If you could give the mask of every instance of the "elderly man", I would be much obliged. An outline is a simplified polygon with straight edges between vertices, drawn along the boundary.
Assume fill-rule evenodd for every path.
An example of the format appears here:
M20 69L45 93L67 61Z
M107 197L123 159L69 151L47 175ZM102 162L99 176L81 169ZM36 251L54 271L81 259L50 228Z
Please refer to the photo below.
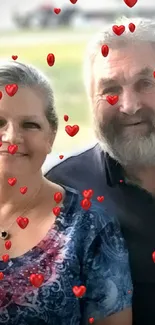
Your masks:
M106 207L107 211L116 215L120 222L129 251L132 277L134 287L133 304L133 325L155 325L155 252L155 209L155 90L155 22L137 19L125 19L120 24L126 27L115 26L105 30L95 39L89 48L86 60L85 73L87 90L91 105L95 132L98 142L95 146L91 147L80 153L74 154L62 162L52 165L52 157L50 165L46 162L44 168L45 176L50 180L75 187L81 192L85 189L93 189L95 198L99 200Z

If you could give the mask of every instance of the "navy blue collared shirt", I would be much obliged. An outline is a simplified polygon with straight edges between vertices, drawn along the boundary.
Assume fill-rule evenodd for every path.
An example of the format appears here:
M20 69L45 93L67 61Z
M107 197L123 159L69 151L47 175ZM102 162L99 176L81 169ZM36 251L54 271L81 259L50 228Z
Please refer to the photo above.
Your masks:
M132 279L134 287L133 298L133 325L155 325L155 264L152 258L152 254L155 249L155 200L152 195L135 185L126 183L124 177L123 168L118 163L102 150L98 143L80 153L74 154L63 161L52 163L52 155L50 165L46 170L45 174L46 178L55 182L73 187L81 192L86 189L93 189L94 193L93 199L97 199L98 196L104 196L103 205L109 213L116 216L120 223L124 237L126 241L129 252L130 263Z

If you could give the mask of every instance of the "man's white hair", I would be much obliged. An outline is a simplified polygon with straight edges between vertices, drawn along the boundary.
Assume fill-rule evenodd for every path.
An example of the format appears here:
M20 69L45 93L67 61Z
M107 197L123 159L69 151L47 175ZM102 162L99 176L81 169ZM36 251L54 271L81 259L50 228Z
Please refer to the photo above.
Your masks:
M148 42L155 46L155 21L148 19L136 17L134 18L128 18L124 16L120 18L113 24L106 25L104 29L99 32L90 42L87 47L84 62L84 81L88 98L91 99L92 97L92 90L93 70L93 66L96 56L101 50L102 45L106 44L110 49L119 48L126 45L130 42L134 43L141 42ZM125 29L124 33L119 36L114 33L112 29L112 25L124 25ZM132 34L127 26L131 23L135 24L135 30Z

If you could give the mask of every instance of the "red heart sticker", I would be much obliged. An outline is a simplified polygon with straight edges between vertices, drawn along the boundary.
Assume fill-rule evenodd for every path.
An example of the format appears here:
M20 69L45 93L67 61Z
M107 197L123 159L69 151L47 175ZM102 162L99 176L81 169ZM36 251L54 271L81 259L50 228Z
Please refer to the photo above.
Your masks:
M30 282L31 282L33 286L37 287L37 288L41 286L44 280L44 278L43 274L31 274L30 277Z
M155 263L155 250L152 254L152 258L154 263Z
M16 221L20 228L25 229L27 226L29 222L29 219L25 217L18 217L16 220Z
M94 323L94 318L92 317L90 318L89 319L89 323L92 324Z
M77 4L75 3L79 0L71 0L69 1L73 4Z
M119 36L125 31L125 26L121 25L120 26L114 25L112 27L114 33Z
M10 240L7 240L5 243L5 247L8 251L10 249L12 244Z
M155 77L155 70L153 73L154 79Z
M59 14L61 11L61 9L59 8L54 8L54 10L55 14Z
M67 122L69 118L69 116L68 115L64 115L64 121L66 121Z
M104 198L104 196L98 196L97 199L99 202L103 202Z
M113 95L115 96L106 96L106 100L107 100L109 104L114 105L117 103L119 98L118 95Z
M102 45L101 50L102 55L105 57L107 57L107 56L109 52L109 47L106 45Z
M80 286L75 286L72 288L73 292L74 293L76 297L80 298L84 295L86 291L86 287L82 285Z
M77 125L72 126L68 125L65 127L65 129L66 133L70 136L72 137L76 135L77 134L79 130L79 126Z
M58 216L60 213L60 209L61 211L60 207L54 207L52 210L55 216Z
M4 276L3 272L0 272L0 279L1 281L4 277Z
M89 190L84 190L82 193L82 195L85 197L83 198L91 199L94 193L95 192L91 189L87 189Z
M9 260L9 256L10 255L6 254L2 256L3 261L6 262Z
M131 8L136 4L138 0L124 0L124 1L128 7L129 6Z
M16 178L9 178L8 181L9 185L14 186L16 184L17 180Z
M54 54L50 53L47 55L47 62L49 66L53 66L55 62L55 58Z
M0 90L0 99L1 99L3 94L2 93Z
M64 155L59 155L59 158L62 159L64 158Z
M128 27L129 27L129 30L133 33L134 32L136 27L135 24L131 23L130 23Z
M89 199L85 199L87 198L83 199L80 203L82 207L84 210L88 210L91 206L92 204Z
M18 146L16 145L9 145L8 148L8 152L11 154L15 154L17 152L18 148Z
M5 88L7 94L11 97L15 95L18 89L18 85L16 84L9 84L11 85L6 85Z
M62 198L62 193L60 192L56 192L54 195L54 199L57 204L61 202Z
M25 186L23 187L21 187L20 190L21 194L25 194L27 191L29 189Z
M12 59L15 60L19 57L16 55L12 55Z

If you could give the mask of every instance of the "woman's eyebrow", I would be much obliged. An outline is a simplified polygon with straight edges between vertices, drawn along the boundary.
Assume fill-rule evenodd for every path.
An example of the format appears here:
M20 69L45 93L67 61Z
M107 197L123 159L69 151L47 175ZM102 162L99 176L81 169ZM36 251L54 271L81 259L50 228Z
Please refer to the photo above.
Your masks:
M38 119L38 116L37 115L33 115L29 116L30 115L26 115L22 116L19 116L23 119L29 119L27 120L34 119Z

